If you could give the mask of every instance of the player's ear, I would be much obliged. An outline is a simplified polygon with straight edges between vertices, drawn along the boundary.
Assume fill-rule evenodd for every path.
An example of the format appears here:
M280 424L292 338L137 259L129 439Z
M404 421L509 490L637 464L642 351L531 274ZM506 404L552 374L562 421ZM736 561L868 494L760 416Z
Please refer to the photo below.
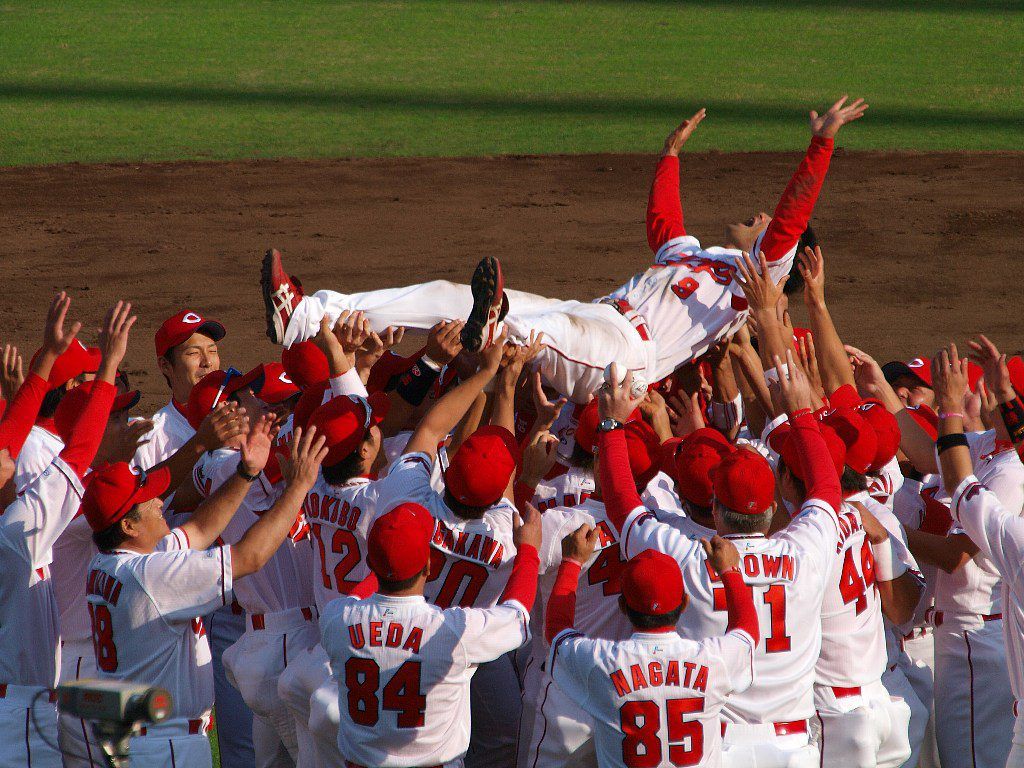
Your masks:
M682 597L682 601L680 607L680 613L684 612L687 608L690 601L689 595L684 592Z

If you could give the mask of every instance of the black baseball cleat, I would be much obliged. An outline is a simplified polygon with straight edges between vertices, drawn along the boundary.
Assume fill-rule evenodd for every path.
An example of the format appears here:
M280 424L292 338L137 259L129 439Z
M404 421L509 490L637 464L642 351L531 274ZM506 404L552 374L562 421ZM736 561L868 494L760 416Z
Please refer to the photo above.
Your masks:
M261 286L265 306L267 326L267 335L274 344L282 344L290 317L301 300L303 294L300 283L284 271L280 252L276 249L269 249L263 259L261 273Z
M478 264L472 276L471 287L474 302L472 310L461 333L461 340L464 348L472 352L478 352L490 345L498 334L498 326L508 311L508 302L505 296L502 269L497 257L485 256Z

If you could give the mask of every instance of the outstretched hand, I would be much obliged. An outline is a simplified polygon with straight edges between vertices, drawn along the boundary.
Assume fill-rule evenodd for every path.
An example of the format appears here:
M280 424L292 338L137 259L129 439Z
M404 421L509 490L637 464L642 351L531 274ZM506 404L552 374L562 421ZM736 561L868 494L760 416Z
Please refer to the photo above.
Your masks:
M631 393L633 376L631 371L627 371L625 378L621 383L612 381L605 383L598 391L598 411L601 419L613 419L625 425L644 397L634 398Z
M48 311L44 333L43 346L44 350L56 357L60 355L68 349L82 327L80 322L73 322L69 328L64 327L68 310L72 299L63 291L52 300Z
M113 384L119 366L127 351L129 332L136 321L137 317L131 314L132 303L119 301L108 311L100 333L99 346L102 353L102 359L97 378Z
M957 348L954 343L950 343L948 347L939 351L932 359L932 383L941 417L942 412L953 413L960 412L963 407L965 394L968 388L967 360L959 357Z
M678 156L683 146L706 115L706 109L702 108L688 119L683 121L676 129L669 134L665 141L663 152L663 156Z
M1007 356L1000 353L997 347L982 333L976 339L968 342L970 349L969 358L983 368L985 384L998 403L1006 403L1015 399L1016 395L1011 381L1007 363Z
M808 245L803 252L797 255L798 262L797 267L804 282L804 300L808 305L825 303L825 275L823 254L819 245L812 248Z
M796 364L792 350L788 349L786 353L786 360L784 361L777 355L773 358L778 377L778 383L782 403L790 416L799 411L812 408L812 398L809 380L800 366Z
M738 274L735 279L742 289L750 307L751 313L770 310L774 315L783 295L783 288L789 278L788 274L776 282L772 280L766 258L763 253L758 253L758 265L754 263L748 254L744 253L741 259L737 261Z
M857 99L847 105L848 96L844 95L832 105L826 113L820 115L815 111L810 111L810 124L812 135L825 138L834 138L842 126L863 116L869 105L865 104L863 99Z

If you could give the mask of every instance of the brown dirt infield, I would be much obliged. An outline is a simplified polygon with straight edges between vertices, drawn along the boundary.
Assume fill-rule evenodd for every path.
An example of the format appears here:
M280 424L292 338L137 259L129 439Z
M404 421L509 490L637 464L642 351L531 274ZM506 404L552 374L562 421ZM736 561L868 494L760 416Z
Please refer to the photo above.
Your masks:
M258 280L260 255L271 244L284 250L287 265L309 286L352 291L443 278L464 281L483 252L501 257L510 286L558 297L589 299L610 291L650 262L642 225L653 156L596 155L486 159L404 159L36 167L0 170L0 239L6 279L0 303L0 339L34 349L47 298L62 287L73 293L75 314L94 329L109 301L121 296L135 301L140 317L127 366L146 395L141 411L162 405L167 394L153 360L152 335L162 318L187 305L223 321L230 331L222 346L222 361L243 368L277 355L265 338ZM942 339L986 330L1010 351L1024 346L1017 320L1021 296L1019 259L1024 218L1024 153L838 153L813 221L826 252L830 298L843 338L884 359L930 353ZM685 156L682 187L688 230L708 245L717 243L724 223L773 206L798 158L791 154L710 154Z

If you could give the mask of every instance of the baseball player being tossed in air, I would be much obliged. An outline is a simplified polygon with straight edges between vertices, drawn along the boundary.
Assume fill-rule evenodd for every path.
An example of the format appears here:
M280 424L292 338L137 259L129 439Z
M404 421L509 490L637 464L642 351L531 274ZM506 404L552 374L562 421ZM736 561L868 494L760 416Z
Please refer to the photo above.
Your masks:
M461 339L466 350L477 351L495 339L503 322L513 343L526 344L533 334L543 334L544 347L536 362L548 385L582 403L602 384L602 371L614 361L648 382L661 380L745 323L747 312L742 292L734 280L736 261L743 252L764 254L773 281L787 275L823 184L839 128L863 115L868 106L859 99L848 104L843 96L825 113L810 112L811 142L797 170L787 186L772 217L762 212L726 227L725 246L705 248L685 228L679 192L679 152L706 114L703 108L669 135L653 181L647 212L647 238L655 256L653 265L607 296L589 303L551 299L519 291L505 291L500 263L490 255L480 260L469 286L443 281L347 295L324 289L306 297L299 284L284 271L278 250L268 250L263 262L261 279L269 339L288 347L317 335L324 314L334 322L345 309L363 311L377 333L392 325L427 330L440 321L454 317L468 317Z

